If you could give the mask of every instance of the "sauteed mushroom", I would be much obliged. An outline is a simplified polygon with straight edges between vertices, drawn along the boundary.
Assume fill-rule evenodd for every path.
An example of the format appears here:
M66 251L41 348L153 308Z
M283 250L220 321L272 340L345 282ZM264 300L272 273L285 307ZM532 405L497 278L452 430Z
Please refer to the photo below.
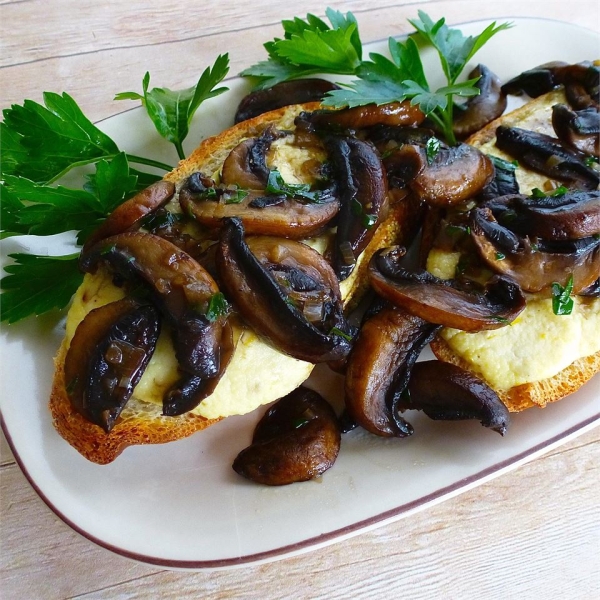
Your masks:
M467 75L469 79L480 77L475 86L480 90L480 94L469 99L464 106L458 109L454 119L453 130L458 139L464 139L479 130L488 123L502 115L507 106L506 93L502 91L499 78L484 65L480 64Z
M598 158L600 155L600 112L594 108L589 108L578 111L572 111L567 106L560 104L552 106L552 124L557 136L562 142L575 149Z
M600 271L600 239L585 238L571 242L545 242L538 240L534 242L527 237L522 238L497 222L489 208L477 208L472 213L471 236L477 247L481 257L492 270L507 276L516 281L524 291L533 293L548 289L554 282L564 286L572 276L573 282L573 293L576 294L590 285L597 279Z
M252 118L269 111L289 105L320 101L328 92L339 88L337 84L318 78L310 78L281 82L267 89L253 91L245 96L238 106L234 120L236 124L242 121Z
M266 163L266 156L273 141L283 135L281 132L276 131L272 128L267 128L259 137L246 139L241 142L229 153L222 166L221 183L224 187L233 185L245 190L264 190L267 184L270 171Z
M516 284L506 278L494 277L486 286L484 292L465 291L458 289L456 280L442 280L424 270L410 271L400 266L399 261L402 253L397 247L378 251L373 257L369 266L369 273L371 284L375 291L392 303L429 322L466 331L478 331L498 328L506 325L517 317L525 307L525 298Z
M96 244L84 258L85 269L90 272L101 262L108 263L112 269L122 277L145 284L153 299L172 323L175 349L179 365L185 372L207 378L214 377L219 371L219 345L225 316L221 315L211 322L206 316L210 299L220 291L211 276L191 257L169 242L154 235L137 232L130 232L111 237Z
M510 418L509 412L496 393L483 381L470 372L449 363L434 360L415 363L408 384L408 394L403 396L399 404L401 410L415 409L421 410L429 417L436 420L452 420L479 419L484 426L504 435L509 424Z
M243 317L259 335L265 336L279 350L298 359L314 363L339 360L347 356L350 347L348 326L343 316L338 282L330 266L320 254L308 246L291 240L261 237L245 241L242 223L237 219L228 219L223 228L216 257L221 279L230 297Z
M347 367L345 383L345 400L347 413L354 422L374 434L387 437L404 437L413 434L412 426L399 416L397 406L401 393L407 385L411 370L421 351L433 338L439 327L396 307L388 306L364 322L349 358Z
M586 156L577 150L571 150L566 148L556 139L546 135L515 127L499 126L496 131L496 145L523 164L554 179L567 182L570 186L592 190L597 188L600 181L600 174L585 163Z
M371 104L338 110L319 110L301 113L296 119L296 127L317 131L322 131L330 133L340 133L373 127L377 125L404 126L417 126L423 122L425 116L417 106L411 105L410 101L396 102L380 105Z
M297 197L291 198L284 195L269 195L263 191L253 191L231 190L219 188L208 188L205 192L196 193L186 185L180 190L179 199L183 211L205 226L216 229L220 228L225 218L240 218L248 234L275 235L295 239L311 237L324 228L329 221L337 214L340 205L338 200L331 189L317 192L317 201Z
M301 386L280 400L267 411L256 427L251 445L239 453L233 464L233 468L237 473L250 480L268 485L284 485L312 479L320 475L333 466L339 451L341 439L339 422L332 408L317 392Z
M387 181L380 157L374 147L369 143L350 137L336 137L330 137L325 141L333 166L334 174L340 193L341 207L337 222L337 228L332 253L332 261L335 272L341 280L346 279L353 269L356 259L371 239L378 225L386 217L388 206Z
M160 328L159 316L155 308L150 305L141 305L130 299L125 299L93 309L81 322L75 332L65 359L65 386L72 405L86 419L110 432L137 385L154 351Z
M524 195L514 194L496 198L481 206L489 208L496 219L511 230L522 235L556 241L580 239L600 234L600 191L575 191L559 195L537 198L532 198Z
M161 180L151 185L114 209L104 222L89 236L82 250L82 255L86 254L98 241L117 234L125 232L141 225L142 221L150 214L166 204L175 194L175 186L172 182Z
M409 184L410 188L423 200L433 206L446 206L464 202L478 194L492 178L494 174L494 168L490 159L474 147L460 142L457 146L449 147L441 144L439 151L430 163L425 160L423 169ZM424 157L424 150L420 150Z

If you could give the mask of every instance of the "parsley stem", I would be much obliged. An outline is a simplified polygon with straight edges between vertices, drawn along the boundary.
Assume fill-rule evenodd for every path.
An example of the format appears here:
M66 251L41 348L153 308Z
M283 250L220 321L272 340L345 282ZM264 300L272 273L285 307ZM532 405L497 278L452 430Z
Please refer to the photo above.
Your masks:
M116 154L109 155L105 155L84 160L75 162L71 164L47 181L44 184L49 185L59 180L70 171L75 168L95 163L103 159L108 160L115 158ZM153 167L166 171L171 171L173 167L164 163L150 159L133 155L126 154L128 161Z
M185 159L185 154L182 146L182 142L180 141L174 141L173 143L176 149L179 159L181 160Z

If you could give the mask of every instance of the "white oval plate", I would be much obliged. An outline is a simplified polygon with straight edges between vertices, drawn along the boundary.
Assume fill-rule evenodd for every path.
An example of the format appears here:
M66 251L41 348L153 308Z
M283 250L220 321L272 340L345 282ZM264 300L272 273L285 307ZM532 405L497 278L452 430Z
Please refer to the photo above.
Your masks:
M111 465L99 466L85 460L55 433L46 405L53 374L52 360L64 332L55 316L46 316L3 328L0 342L2 371L1 394L3 427L19 464L39 495L62 519L87 538L115 552L148 563L179 569L223 568L278 559L319 547L411 514L494 477L599 424L600 377L596 377L573 396L548 408L516 415L504 439L474 422L445 423L432 421L420 414L409 415L416 433L409 439L381 439L356 430L344 436L338 463L319 480L280 488L259 487L242 479L233 472L230 465L239 451L249 443L253 426L263 410L243 417L232 417L192 437L167 445L130 447ZM593 32L559 22L515 18L515 27L494 37L476 57L504 80L543 62L560 59L570 62L596 58L599 37ZM142 110L131 110L104 121L101 126L124 150L173 162L173 151L167 143L159 142ZM230 124L237 103L248 87L238 79L229 82L232 91L201 108L188 143L192 146ZM24 237L3 242L3 255L25 248L53 254L65 253L63 235L52 239ZM340 380L326 369L318 369L309 383L337 403ZM462 26L464 33L477 34L487 23L473 23ZM386 42L370 44L367 50L385 52Z

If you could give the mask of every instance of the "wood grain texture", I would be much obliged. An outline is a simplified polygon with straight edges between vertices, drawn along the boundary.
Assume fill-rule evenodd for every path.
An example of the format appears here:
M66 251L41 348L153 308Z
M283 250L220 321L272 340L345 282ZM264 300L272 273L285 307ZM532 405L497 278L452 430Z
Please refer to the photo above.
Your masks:
M171 572L139 564L108 552L75 533L50 511L25 480L2 435L0 450L0 596L4 600L146 598L310 598L513 599L556 598L586 600L600 597L600 472L600 429L596 429L511 473L411 517L305 555L273 563L220 572ZM174 0L152 3L142 0L93 2L89 0L4 0L0 2L0 109L29 97L40 102L42 90L70 91L93 121L105 118L132 105L112 101L114 92L140 89L143 72L150 70L153 84L176 89L194 84L202 70L222 51L230 51L232 75L265 56L261 43L280 33L279 20L308 12L322 15L326 4L310 0L295 8L273 0L258 0L251 4L228 0L212 3ZM353 0L328 3L340 11L352 10L358 15L364 42L408 31L407 17L414 17L419 7L454 24L480 18L534 16L562 20L599 30L600 10L597 0L451 0L382 2L376 7Z

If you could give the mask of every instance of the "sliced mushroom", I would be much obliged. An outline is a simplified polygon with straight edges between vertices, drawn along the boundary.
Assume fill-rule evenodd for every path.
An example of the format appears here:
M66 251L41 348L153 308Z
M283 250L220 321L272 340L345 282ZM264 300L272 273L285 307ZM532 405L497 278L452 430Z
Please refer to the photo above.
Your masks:
M411 104L409 100L402 102L396 102L380 105L371 104L338 110L320 110L301 113L296 119L296 127L317 131L323 131L327 133L340 133L373 127L377 125L404 126L417 126L423 122L425 116L417 106Z
M150 292L153 299L169 319L173 327L175 351L181 369L188 373L208 378L213 377L219 372L219 347L225 315L221 315L212 322L206 317L210 300L219 290L214 280L194 259L169 242L151 234L132 232L107 238L92 248L85 259L86 270L91 271L102 261L121 276L134 282L142 282Z
M568 67L568 63L560 61L553 61L523 72L505 83L502 87L503 92L507 94L519 94L524 92L531 97L535 98L550 91L556 87L561 83L556 74L556 70L561 68Z
M572 276L574 295L586 288L596 280L600 271L600 239L586 238L572 242L535 242L526 237L522 238L497 222L489 208L479 208L472 211L471 236L484 262L494 271L502 274L517 282L524 291L533 293L548 289L554 282L564 286Z
M554 130L561 141L572 148L598 158L600 155L600 112L594 108L589 108L578 111L572 111L567 106L560 104L552 106L552 123Z
M418 317L412 315L401 309L387 306L364 322L349 358L346 372L345 387L345 398L346 410L351 420L374 434L387 437L405 437L413 433L412 426L399 416L397 406L400 396L408 381L412 367L425 345L432 339L439 328Z
M447 206L462 203L478 194L492 178L494 174L494 168L490 159L474 147L460 142L457 146L450 147L443 145L432 161L427 163L421 172L409 183L409 187L423 200L432 206Z
M211 188L210 192L196 193L186 185L180 190L179 199L183 211L203 225L216 229L220 228L225 218L240 218L248 234L273 235L295 239L302 239L313 236L323 229L338 212L340 205L339 201L331 190L324 190L317 194L317 201L300 198L291 198L276 194L270 197L263 191L230 191ZM264 199L273 199L277 202L260 202Z
M600 191L574 191L560 195L537 198L533 198L523 195L507 195L490 201L482 206L490 209L497 220L512 231L531 238L539 237L545 240L557 241L576 240L600 234Z
M124 299L94 309L80 322L72 339L65 360L65 386L72 405L86 419L110 432L137 385L154 351L160 330L160 320L156 309L150 305L141 305L130 299Z
M219 349L219 371L214 377L208 378L192 374L185 373L163 397L163 415L168 416L177 416L193 410L206 398L213 393L230 361L234 351L233 334L230 324L226 322L223 328Z
M482 380L471 373L452 364L435 360L416 363L413 367L408 385L408 394L404 395L399 405L400 410L416 409L421 410L430 418L436 420L452 420L479 419L482 425L504 435L509 425L510 419L509 411L502 402L495 391Z
M494 175L490 182L483 188L477 199L481 202L485 202L496 198L502 196L519 193L519 185L516 176L516 165L512 163L491 155L488 155L494 166Z
M479 331L503 327L515 319L525 307L525 299L518 285L506 278L495 277L490 280L483 291L466 291L458 289L456 280L442 280L424 270L410 271L400 266L399 260L402 253L396 248L390 248L376 253L371 260L369 267L369 274L372 287L379 294L395 305L429 322L466 331Z
M305 244L278 238L261 238L245 241L242 223L237 219L228 219L223 228L216 257L218 269L225 289L243 317L258 334L266 338L280 351L298 359L314 363L339 360L346 357L350 349L348 337L348 326L343 316L338 282L330 266L320 254ZM301 289L310 280L309 289Z
M267 89L255 90L244 97L237 108L234 120L236 124L240 122L260 115L266 112L290 105L321 101L327 92L340 88L337 84L318 78L308 78L282 82Z
M82 251L82 257L99 241L108 237L119 234L140 226L146 217L164 205L175 195L175 186L172 182L161 180L151 185L114 209L104 222L94 231L86 241Z
M272 406L257 424L251 446L241 451L233 462L233 469L240 475L255 482L270 485L283 485L309 480L319 476L333 466L339 451L341 439L339 422L331 406L316 392L304 387L299 387Z
M582 152L565 148L558 139L539 133L515 127L499 126L496 131L496 144L498 148L508 153L522 164L536 171L558 180L563 181L572 187L591 190L596 189L600 182L600 174L586 164L586 156Z
M387 181L384 169L377 151L371 144L352 137L335 137L328 138L325 142L333 165L334 177L339 189L341 204L340 211L337 221L337 230L333 244L332 261L335 272L341 280L346 279L354 268L356 259L369 242L378 226L386 217L388 208Z
M236 186L244 190L264 190L267 184L270 171L266 163L266 157L273 141L284 134L268 127L259 137L246 139L241 142L229 153L222 166L221 181L222 186Z
M464 106L458 109L454 119L453 130L458 139L465 139L493 120L502 115L507 106L506 93L502 91L500 80L495 74L484 65L480 64L469 73L468 79L479 78L475 85L480 90L480 94L469 99Z

